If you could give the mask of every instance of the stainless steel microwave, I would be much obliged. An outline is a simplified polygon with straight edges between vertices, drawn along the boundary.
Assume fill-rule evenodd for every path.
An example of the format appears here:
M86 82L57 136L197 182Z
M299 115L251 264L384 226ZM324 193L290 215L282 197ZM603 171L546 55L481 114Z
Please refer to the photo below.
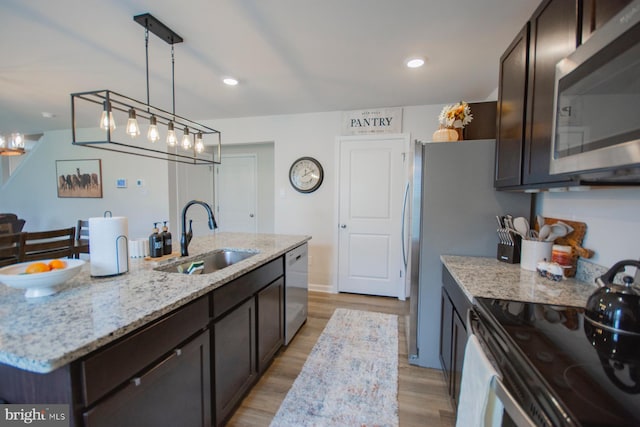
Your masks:
M640 0L634 0L610 21L600 28L582 45L556 65L553 128L551 150L550 173L573 177L587 181L640 183Z

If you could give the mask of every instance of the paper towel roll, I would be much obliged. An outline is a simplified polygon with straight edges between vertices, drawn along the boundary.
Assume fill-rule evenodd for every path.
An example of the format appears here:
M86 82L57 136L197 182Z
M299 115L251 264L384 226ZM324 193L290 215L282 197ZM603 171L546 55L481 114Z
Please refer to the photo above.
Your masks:
M126 217L97 217L89 219L90 268L92 276L108 276L121 274L128 271L128 222Z

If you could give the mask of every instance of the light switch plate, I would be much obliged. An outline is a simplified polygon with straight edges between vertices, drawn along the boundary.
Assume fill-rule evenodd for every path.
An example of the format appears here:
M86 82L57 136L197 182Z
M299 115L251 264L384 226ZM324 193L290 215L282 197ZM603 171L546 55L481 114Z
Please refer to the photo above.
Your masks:
M118 178L116 181L116 187L119 188L127 188L127 179L122 178Z

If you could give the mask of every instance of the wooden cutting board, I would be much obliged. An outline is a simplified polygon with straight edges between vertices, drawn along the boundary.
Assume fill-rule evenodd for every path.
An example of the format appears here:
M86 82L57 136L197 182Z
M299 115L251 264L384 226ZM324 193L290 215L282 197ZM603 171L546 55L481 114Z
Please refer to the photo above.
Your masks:
M562 219L560 218L547 218L545 218L545 223L550 225L560 221L572 227L575 230L563 237L557 238L553 243L557 245L562 245L571 246L572 250L571 257L571 268L565 269L565 277L574 277L576 273L577 263L578 257L586 258L590 258L594 255L594 251L582 247L582 243L586 233L587 227L586 223ZM536 231L540 231L537 222L535 226Z

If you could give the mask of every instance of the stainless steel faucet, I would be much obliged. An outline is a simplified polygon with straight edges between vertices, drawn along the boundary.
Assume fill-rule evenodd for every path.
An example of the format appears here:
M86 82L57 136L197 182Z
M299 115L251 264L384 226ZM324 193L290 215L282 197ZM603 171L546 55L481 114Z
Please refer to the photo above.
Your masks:
M191 240L193 235L192 230L192 220L189 220L189 229L187 233L186 229L186 214L189 207L195 204L203 206L206 210L209 218L208 223L210 229L213 230L218 227L217 226L213 212L210 206L205 202L197 200L190 200L184 207L182 211L181 239L180 243L181 247L181 256L188 256L188 246Z

